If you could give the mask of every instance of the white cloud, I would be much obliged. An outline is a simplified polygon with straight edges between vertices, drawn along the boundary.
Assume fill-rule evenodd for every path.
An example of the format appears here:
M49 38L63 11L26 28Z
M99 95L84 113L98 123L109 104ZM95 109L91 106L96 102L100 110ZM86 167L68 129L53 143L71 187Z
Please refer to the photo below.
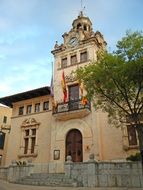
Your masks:
M0 93L3 94L7 94L10 90L11 92L11 86L7 83L4 81L2 82L0 82Z

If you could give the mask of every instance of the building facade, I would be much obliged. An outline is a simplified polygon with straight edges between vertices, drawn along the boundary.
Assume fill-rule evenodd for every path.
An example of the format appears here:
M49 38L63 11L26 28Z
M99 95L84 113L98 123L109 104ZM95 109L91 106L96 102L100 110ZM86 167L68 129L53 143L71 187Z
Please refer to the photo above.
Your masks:
M30 160L34 163L48 163L63 164L66 160L66 158L69 154L74 162L83 162L88 160L90 154L94 154L96 160L122 160L132 153L137 151L138 147L138 142L136 136L135 131L131 130L125 126L121 128L111 127L108 123L108 119L107 114L93 107L92 102L89 102L86 98L86 92L82 85L75 79L74 72L78 68L90 64L97 59L97 55L99 51L103 51L106 47L106 43L101 32L94 32L92 28L92 23L89 18L84 16L82 12L73 22L71 31L63 34L64 43L59 45L56 43L52 53L54 56L54 64L53 83L51 87L44 87L26 92L6 97L0 99L0 102L9 106L13 107L12 115L11 130L9 138L8 149L6 159L6 165L10 164L12 160L20 161L21 162Z
M0 105L0 166L4 166L5 164L7 150L8 138L10 134L11 127L11 123L12 109L6 106Z

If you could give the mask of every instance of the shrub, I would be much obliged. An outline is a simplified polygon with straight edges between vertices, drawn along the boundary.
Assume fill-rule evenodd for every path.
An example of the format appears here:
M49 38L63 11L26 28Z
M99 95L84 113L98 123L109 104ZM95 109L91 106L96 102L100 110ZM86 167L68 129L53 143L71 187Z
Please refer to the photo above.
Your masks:
M126 160L131 161L141 161L141 157L140 153L136 153L135 155L130 155L130 156L126 158Z

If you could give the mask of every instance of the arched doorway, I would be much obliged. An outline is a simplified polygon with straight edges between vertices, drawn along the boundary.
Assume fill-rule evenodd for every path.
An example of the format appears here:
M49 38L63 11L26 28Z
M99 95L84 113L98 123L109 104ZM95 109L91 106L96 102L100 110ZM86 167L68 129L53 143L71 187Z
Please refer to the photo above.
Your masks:
M66 151L65 156L68 157L66 156L71 155L73 163L74 162L82 162L83 160L82 142L82 135L80 131L76 129L74 129L70 130L67 134L66 139Z

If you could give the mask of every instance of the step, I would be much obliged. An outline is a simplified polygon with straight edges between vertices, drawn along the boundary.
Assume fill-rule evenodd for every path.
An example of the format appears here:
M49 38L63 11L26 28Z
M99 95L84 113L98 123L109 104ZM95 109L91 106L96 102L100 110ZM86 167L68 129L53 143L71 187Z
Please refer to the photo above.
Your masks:
M65 177L65 174L63 173L33 173L28 177L31 178L35 178L33 179L42 178L49 178L51 177L54 178L52 177L57 178L61 178Z
M58 187L56 186L65 187L73 187L77 186L77 182L74 180L64 175L66 174L62 173L49 173L51 174L47 173L32 173L31 175L23 178L16 181L16 183L25 185L29 185L46 186L53 186Z

